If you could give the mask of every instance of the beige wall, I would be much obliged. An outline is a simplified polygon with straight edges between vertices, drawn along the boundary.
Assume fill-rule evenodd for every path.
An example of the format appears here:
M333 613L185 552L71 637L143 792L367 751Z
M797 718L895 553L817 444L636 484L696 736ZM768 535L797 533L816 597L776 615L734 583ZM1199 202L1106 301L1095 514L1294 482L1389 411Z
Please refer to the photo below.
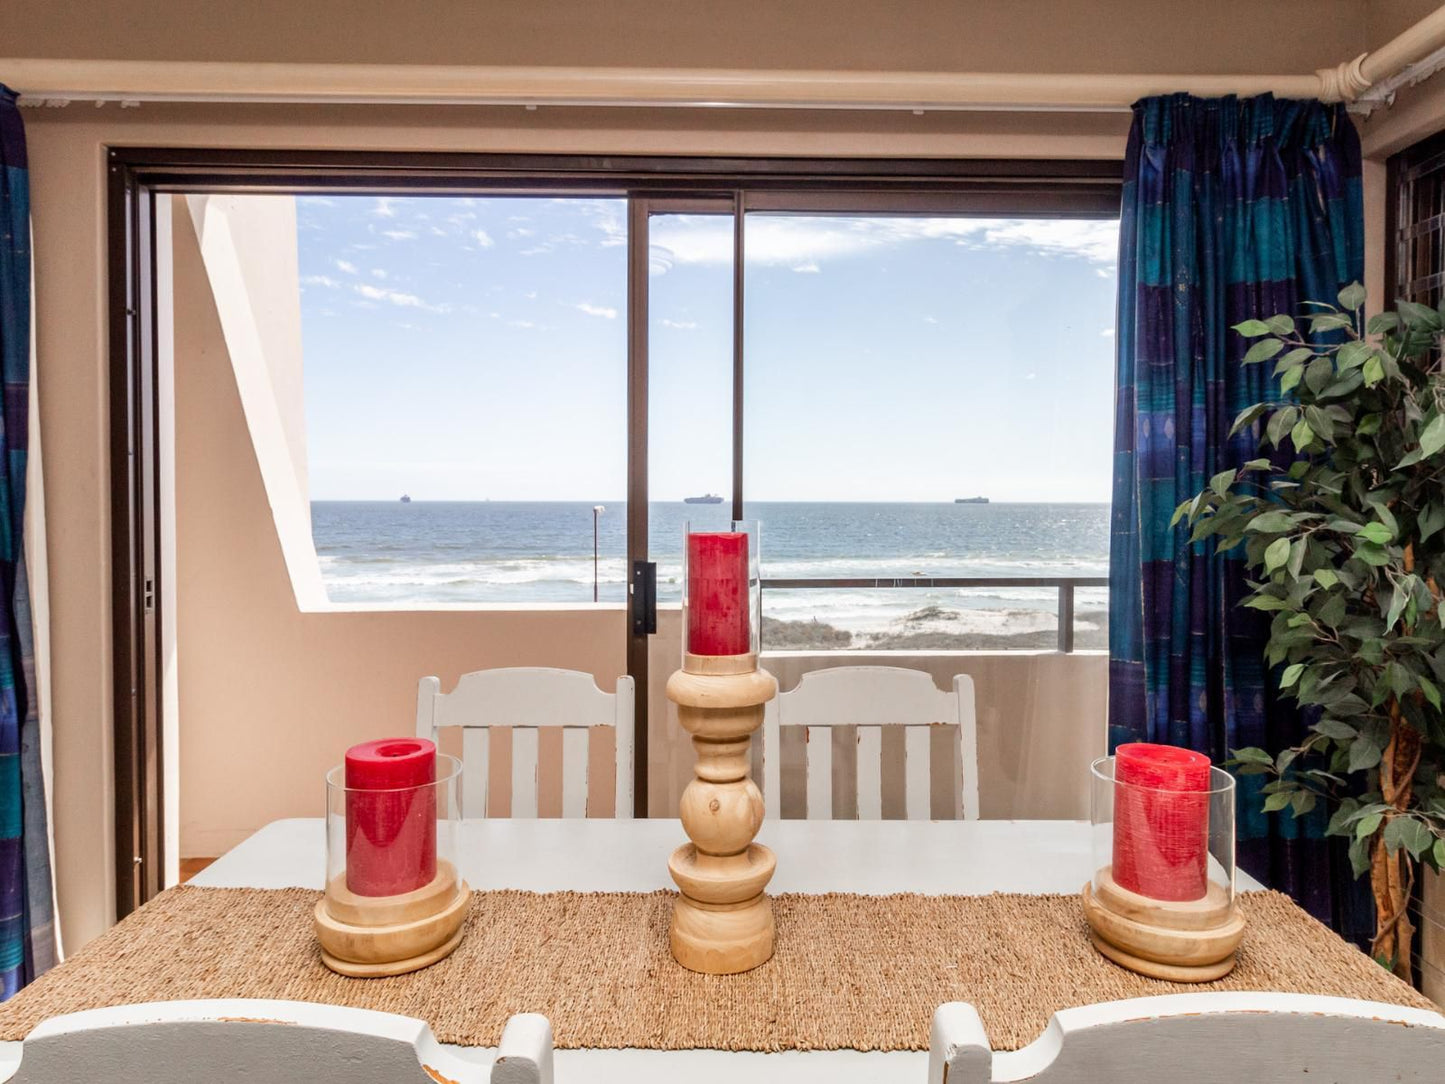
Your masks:
M47 57L398 63L1089 72L1302 73L1352 57L1364 49L1367 5L1361 0L866 0L712 0L704 3L634 0L581 3L571 0L414 0L410 4L381 0L219 0L149 0L141 4L119 0L5 0L4 56Z

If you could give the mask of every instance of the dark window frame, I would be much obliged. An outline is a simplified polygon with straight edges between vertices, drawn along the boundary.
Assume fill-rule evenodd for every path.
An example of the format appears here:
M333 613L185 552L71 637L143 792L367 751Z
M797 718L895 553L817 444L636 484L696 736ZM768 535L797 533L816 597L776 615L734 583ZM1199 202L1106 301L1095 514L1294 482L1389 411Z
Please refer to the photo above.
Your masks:
M971 214L1113 219L1119 212L1122 172L1118 159L906 159L509 154L108 147L108 222L112 599L116 890L118 918L124 916L163 888L164 852L159 598L169 587L157 556L160 523L157 388L156 195L164 193L532 194L627 197L631 228L645 231L648 203L701 198L732 201L740 253L743 211L831 214ZM647 443L646 262L633 253L629 261L628 449L629 560L647 540ZM647 815L647 639L629 634L627 667L642 686L635 739L635 799L638 815ZM734 510L742 501L742 338L734 335ZM735 289L734 321L742 318L741 289Z

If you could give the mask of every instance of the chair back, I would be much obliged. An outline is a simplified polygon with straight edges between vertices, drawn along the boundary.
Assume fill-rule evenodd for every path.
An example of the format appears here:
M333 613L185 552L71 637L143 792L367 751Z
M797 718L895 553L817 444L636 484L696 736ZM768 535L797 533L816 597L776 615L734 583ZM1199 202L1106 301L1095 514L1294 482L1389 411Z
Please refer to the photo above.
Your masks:
M936 1010L931 1027L929 1084L993 1084L1026 1080L1035 1084L1210 1084L1226 1081L1313 1084L1326 1080L1366 1084L1434 1084L1445 1077L1445 1016L1424 1010L1349 999L1282 993L1206 992L1106 1002L1060 1011L1037 1040L1016 1052L992 1052L977 1012L967 1002L946 1003Z
M418 688L417 736L435 740L438 730L445 727L461 727L464 774L461 814L469 819L486 816L491 729L507 729L512 732L511 817L534 818L538 815L539 727L562 728L562 816L585 817L589 807L589 732L596 727L615 728L615 817L633 817L633 765L634 681L627 674L617 679L615 692L603 692L590 674L572 670L527 667L485 670L464 674L450 693L443 693L438 677L423 677Z
M125 1084L248 1084L305 1080L309 1084L431 1084L444 1079L459 1084L551 1084L553 1043L549 1020L537 1014L519 1014L508 1019L492 1066L461 1057L439 1044L425 1022L393 1014L324 1004L250 999L216 999L139 1004L74 1013L43 1020L21 1043L5 1044L20 1055L10 1084L74 1084L85 1081ZM0 1079L7 1079L6 1067L0 1062Z
M938 689L930 675L919 670L878 666L822 668L804 674L795 688L771 700L765 711L763 762L764 792L768 810L779 810L781 794L781 732L784 727L804 727L805 749L806 815L810 819L831 819L833 807L833 727L855 727L857 748L855 781L858 819L878 819L882 817L883 728L896 726L904 728L905 811L908 819L930 819L932 752L931 729L941 724L956 724L957 741L949 743L954 818L978 819L977 744L973 680L967 675L956 675L950 693Z

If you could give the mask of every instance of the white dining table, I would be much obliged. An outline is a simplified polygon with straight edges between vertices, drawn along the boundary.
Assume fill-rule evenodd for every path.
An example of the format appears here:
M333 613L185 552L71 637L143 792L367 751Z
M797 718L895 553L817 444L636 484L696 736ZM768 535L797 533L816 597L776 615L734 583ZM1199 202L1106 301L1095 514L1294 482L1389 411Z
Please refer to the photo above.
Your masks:
M779 820L766 822L756 838L776 851L778 868L768 892L890 894L1076 893L1093 870L1090 824L1076 821L859 821ZM673 819L623 820L496 819L463 821L457 827L457 857L462 874L474 890L511 889L538 891L648 891L671 887L666 858L686 837ZM926 1080L928 1052L819 1051L770 1053L705 1050L557 1050L555 1060L557 1082L649 1084L687 1080L689 1084L766 1084L770 1082L850 1084L882 1080ZM189 881L197 887L323 888L325 880L325 826L318 818L280 820L264 827ZM495 1051L483 1048L449 1047L458 1057L489 1064ZM1246 890L1262 887L1241 870L1236 888Z

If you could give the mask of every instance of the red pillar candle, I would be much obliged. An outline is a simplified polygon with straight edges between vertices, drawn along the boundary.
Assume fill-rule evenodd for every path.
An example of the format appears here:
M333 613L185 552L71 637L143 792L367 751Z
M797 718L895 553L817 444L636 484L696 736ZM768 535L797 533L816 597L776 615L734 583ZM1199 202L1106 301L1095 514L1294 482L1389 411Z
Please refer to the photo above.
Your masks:
M436 745L430 740L417 738L395 738L364 743L348 749L345 759L346 810L346 881L348 890L360 896L384 896L412 892L429 884L436 877Z
M1201 899L1207 891L1210 763L1205 755L1178 747L1146 743L1129 743L1118 746L1115 757L1115 797L1113 835L1113 879L1119 886L1157 900L1186 901Z
M748 535L741 532L704 532L687 534L687 590L688 606L687 651L692 654L712 656L747 654L751 648Z

